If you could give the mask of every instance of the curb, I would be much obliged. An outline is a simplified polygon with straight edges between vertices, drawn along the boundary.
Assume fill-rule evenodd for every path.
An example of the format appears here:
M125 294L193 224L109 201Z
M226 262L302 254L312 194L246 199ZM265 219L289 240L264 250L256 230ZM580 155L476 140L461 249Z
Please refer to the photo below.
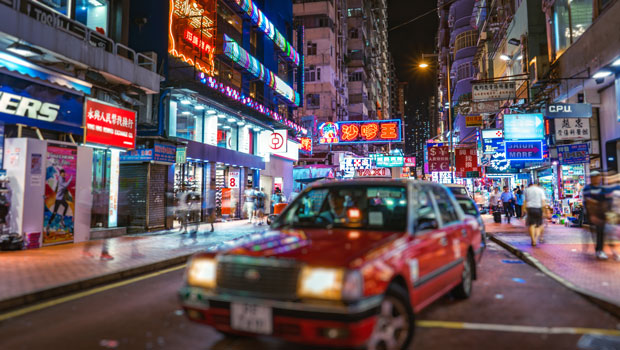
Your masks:
M567 288L580 295L609 313L618 318L620 318L620 306L604 297L590 291L584 289L561 277L550 270L530 254L521 250L510 244L491 234L488 236L491 240L510 252L528 264L536 268L546 275Z
M125 270L76 281L32 292L19 296L3 300L0 300L0 314L19 307L38 303L52 298L93 288L102 285L161 270L186 263L190 257L195 253L186 254L173 258L132 268Z

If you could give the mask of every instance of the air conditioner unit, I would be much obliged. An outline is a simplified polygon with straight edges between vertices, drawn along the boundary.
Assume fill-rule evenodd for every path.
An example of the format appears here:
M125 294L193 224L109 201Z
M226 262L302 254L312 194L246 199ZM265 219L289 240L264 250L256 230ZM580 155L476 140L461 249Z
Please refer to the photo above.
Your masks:
M549 70L549 64L545 58L538 56L532 59L529 63L529 67L528 71L531 84L534 85L538 83L543 79L545 75Z

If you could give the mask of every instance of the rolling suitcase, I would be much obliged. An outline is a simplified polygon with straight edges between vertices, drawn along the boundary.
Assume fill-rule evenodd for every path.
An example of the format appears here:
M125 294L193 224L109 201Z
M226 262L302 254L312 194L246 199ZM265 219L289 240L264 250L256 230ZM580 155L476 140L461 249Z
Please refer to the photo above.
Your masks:
M494 211L493 214L494 222L497 223L501 223L501 212L499 211Z

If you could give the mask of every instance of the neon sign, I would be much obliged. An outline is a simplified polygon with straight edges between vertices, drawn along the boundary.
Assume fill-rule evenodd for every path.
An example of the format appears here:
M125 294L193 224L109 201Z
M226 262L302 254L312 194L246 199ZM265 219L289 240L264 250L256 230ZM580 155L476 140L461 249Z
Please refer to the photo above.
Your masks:
M378 143L399 142L402 140L401 129L401 120L378 120L374 121L358 121L336 122L339 127L338 139L338 143L342 143L346 144L351 143Z
M202 83L226 96L231 99L236 101L274 120L283 124L301 134L307 135L307 129L292 121L287 119L279 113L252 99L251 97L243 95L240 91L225 84L217 81L214 77L207 77L204 73L200 73L199 78Z
M311 154L313 149L312 140L312 138L308 137L301 137L300 140L300 151L304 153Z
M236 63L240 65L255 77L263 81L277 93L288 101L299 107L300 95L295 91L281 79L263 65L255 58L250 55L231 38L228 35L224 34L224 54Z
M250 18L255 26L256 24L276 45L287 57L295 66L299 66L300 58L299 54L279 31L275 27L272 22L268 19L252 0L236 0L234 1Z
M168 50L169 54L180 59L186 63L193 66L200 71L209 75L213 75L214 71L214 60L215 56L214 43L216 23L215 24L216 14L215 0L170 0L169 25L169 46Z
M319 135L319 144L326 144L339 143L338 132L339 134L339 128L338 124L331 122L326 122L319 125L318 129Z

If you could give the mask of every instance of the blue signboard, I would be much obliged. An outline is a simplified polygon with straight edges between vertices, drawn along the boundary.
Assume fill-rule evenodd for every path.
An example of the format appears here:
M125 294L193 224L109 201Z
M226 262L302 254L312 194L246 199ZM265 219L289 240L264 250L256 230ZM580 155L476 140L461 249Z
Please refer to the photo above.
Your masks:
M543 143L540 139L536 141L505 141L505 146L506 158L510 160L543 160Z
M176 150L177 150L176 146L163 144L156 142L154 145L153 156L153 160L155 161L173 164L176 160Z
M544 139L544 122L543 115L539 113L535 114L508 114L504 115L504 139L509 140L539 140Z
M575 144L558 146L557 149L558 155L558 159L560 163L565 165L574 164L581 164L589 162L589 153L588 144L583 143L581 144Z
M121 162L148 162L153 160L153 153L154 153L153 149L137 149L122 153L121 152L120 159Z
M16 78L8 75L0 74L0 121L11 124L22 124L34 127L79 135L83 135L83 109L84 101L83 97L65 91L34 83L30 81Z
M503 151L504 146L503 145L504 138L503 137L503 131L500 129L486 129L481 131L482 141L482 146L483 154L494 154L499 151L499 152Z

